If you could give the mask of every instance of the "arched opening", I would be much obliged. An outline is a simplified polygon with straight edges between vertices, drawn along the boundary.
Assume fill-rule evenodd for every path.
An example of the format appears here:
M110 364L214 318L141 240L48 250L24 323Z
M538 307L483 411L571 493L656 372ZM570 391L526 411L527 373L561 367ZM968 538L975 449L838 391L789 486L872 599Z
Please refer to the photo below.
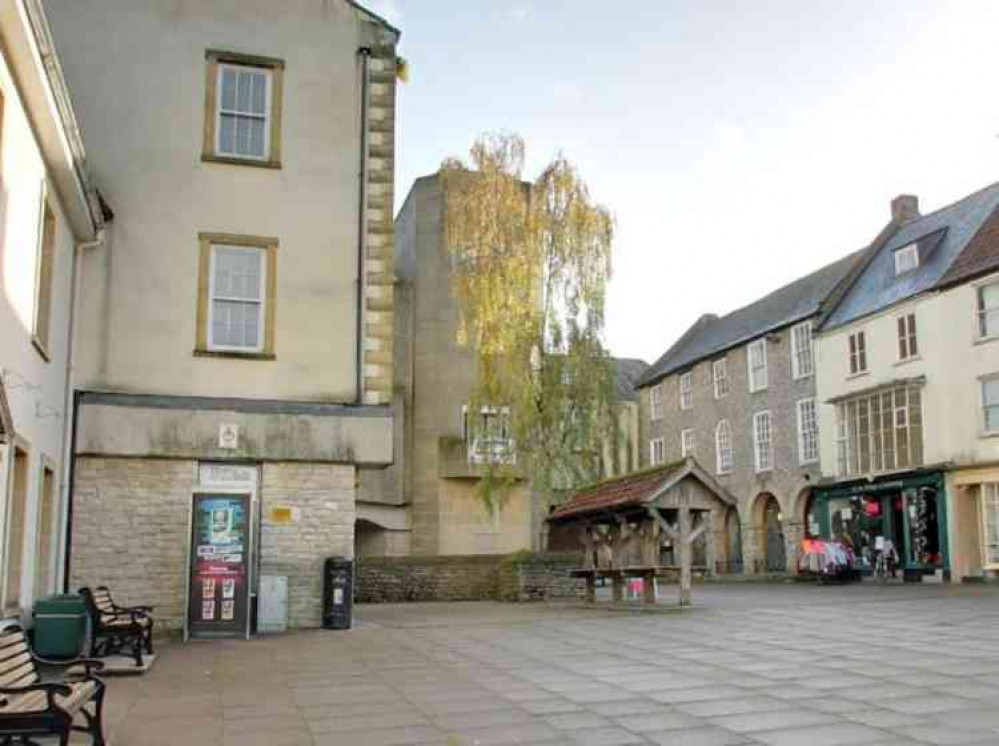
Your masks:
M733 508L729 510L726 516L726 562L722 571L726 573L741 573L743 569L743 557L741 524L738 511Z
M761 493L757 497L754 515L754 531L759 537L759 543L763 545L757 547L757 570L772 573L787 572L787 560L786 545L783 524L783 516L780 505L775 496L770 493Z

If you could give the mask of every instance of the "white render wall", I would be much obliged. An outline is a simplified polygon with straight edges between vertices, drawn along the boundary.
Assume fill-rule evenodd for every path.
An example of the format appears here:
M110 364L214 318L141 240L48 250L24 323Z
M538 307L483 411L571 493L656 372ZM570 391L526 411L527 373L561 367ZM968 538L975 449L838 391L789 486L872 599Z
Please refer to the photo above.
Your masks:
M924 463L928 465L949 462L960 465L999 461L999 438L982 436L983 426L980 377L999 372L999 340L981 342L977 340L976 281L943 292L921 295L877 314L816 337L817 400L820 404L819 417L822 472L824 476L836 477L835 407L825 403L830 399L904 378L926 376L922 406L923 421ZM919 358L902 363L898 362L897 317L911 312L916 314ZM856 376L849 376L848 334L864 329L866 338L868 373ZM999 274L980 282L999 279Z
M166 394L352 402L355 395L359 136L359 46L371 44L370 29L345 2L322 0L228 0L167 2L47 0L46 6L98 184L115 215L109 249L96 252L85 262L83 282L89 293L82 316L80 385L84 388ZM276 361L195 357L199 231L278 237L277 263ZM202 162L206 58L208 48L278 58L285 61L280 170Z
M54 591L61 576L61 527L65 502L62 498L63 457L63 429L69 415L65 411L66 371L72 268L75 243L73 232L53 183L49 181L49 200L56 218L56 228L51 323L48 349L50 360L46 361L32 343L42 186L48 179L40 148L23 107L8 59L0 54L0 85L5 101L0 152L0 336L0 364L18 443L28 451L29 472L21 587L22 622L28 623L33 602L38 508L43 456L56 468L58 511L50 557ZM0 522L6 537L13 448L0 446ZM9 567L8 557L0 558L0 569Z

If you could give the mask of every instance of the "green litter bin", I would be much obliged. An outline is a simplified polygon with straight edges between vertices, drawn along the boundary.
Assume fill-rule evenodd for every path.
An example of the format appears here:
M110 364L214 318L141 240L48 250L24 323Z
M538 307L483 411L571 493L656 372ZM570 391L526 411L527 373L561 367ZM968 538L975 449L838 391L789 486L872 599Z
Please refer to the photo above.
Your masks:
M73 658L81 655L84 645L87 627L87 616L86 607L82 596L75 594L63 594L47 597L36 602L34 610L34 636L33 649L38 656L49 658Z

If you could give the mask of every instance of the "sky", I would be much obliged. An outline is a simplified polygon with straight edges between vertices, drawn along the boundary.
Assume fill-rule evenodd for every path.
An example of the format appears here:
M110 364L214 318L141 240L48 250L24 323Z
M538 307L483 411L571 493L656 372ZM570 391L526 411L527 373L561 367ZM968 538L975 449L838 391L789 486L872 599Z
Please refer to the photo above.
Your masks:
M606 338L613 355L654 361L703 313L725 314L870 242L888 220L890 199L903 192L917 195L925 214L999 179L999 88L992 76L999 72L999 3L994 0L631 0L369 0L366 5L398 25L403 31L399 52L410 65L410 83L400 86L397 115L397 209L417 176L434 172L447 155L463 156L481 132L515 131L528 142L527 179L560 150L576 164L595 198L610 208L617 219L612 274L608 294Z

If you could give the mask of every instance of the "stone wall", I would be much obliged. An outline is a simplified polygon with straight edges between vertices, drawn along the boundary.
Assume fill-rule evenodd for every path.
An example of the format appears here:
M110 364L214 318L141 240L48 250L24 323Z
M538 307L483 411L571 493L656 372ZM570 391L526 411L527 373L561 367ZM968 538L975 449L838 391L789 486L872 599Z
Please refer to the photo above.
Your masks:
M157 628L179 629L183 626L186 602L188 530L190 506L197 479L197 462L162 459L95 458L80 457L76 460L70 586L73 591L82 586L109 585L118 604L154 604Z
M355 600L359 603L377 603L482 600L523 601L574 598L581 594L582 582L570 577L569 569L581 566L581 558L576 555L523 553L511 555L469 555L363 558L358 561L355 579Z
M261 575L288 575L288 627L319 627L321 622L322 573L323 560L330 555L353 556L355 512L355 475L353 466L322 463L285 463L263 463L261 488L262 512L260 547ZM269 509L277 505L299 510L297 520L286 524L274 524L269 518Z

